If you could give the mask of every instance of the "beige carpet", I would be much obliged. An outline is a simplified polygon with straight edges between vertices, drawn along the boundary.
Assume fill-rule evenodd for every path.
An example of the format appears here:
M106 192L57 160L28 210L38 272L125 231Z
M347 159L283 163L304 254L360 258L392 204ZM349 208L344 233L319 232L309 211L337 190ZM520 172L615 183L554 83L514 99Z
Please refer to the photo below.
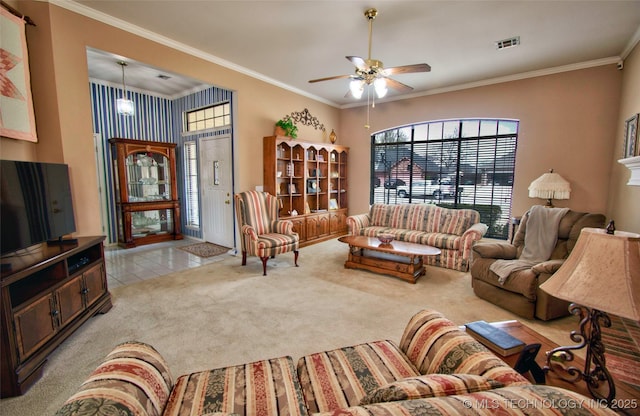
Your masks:
M308 353L379 339L398 340L409 318L420 309L429 308L441 311L458 324L481 319L492 321L515 319L514 315L476 297L471 290L469 274L431 267L415 285L393 278L362 271L345 270L343 266L347 248L344 244L333 240L300 249L299 268L293 267L293 253L287 253L269 261L268 276L263 277L261 261L254 257L248 259L248 265L242 268L240 257L229 256L220 262L111 290L114 306L109 313L92 318L54 352L45 367L44 376L23 397L0 400L0 415L5 416L32 416L52 415L115 345L126 340L140 340L151 344L163 354L169 364L174 378L185 373L290 354L295 360ZM560 343L569 344L568 332L576 327L575 316L550 322L526 321L528 325Z

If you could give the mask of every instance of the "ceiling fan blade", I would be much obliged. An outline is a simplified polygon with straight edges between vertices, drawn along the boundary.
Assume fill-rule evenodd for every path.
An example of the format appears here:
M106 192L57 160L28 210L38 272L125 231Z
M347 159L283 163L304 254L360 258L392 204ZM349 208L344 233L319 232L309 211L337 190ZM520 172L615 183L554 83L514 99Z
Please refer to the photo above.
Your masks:
M407 92L413 90L413 88L407 85L395 80L390 78L386 78L387 86L388 87L401 92Z
M326 81L330 80L339 79L350 78L354 76L352 75L337 75L339 76L334 76L317 79L307 81L310 83L312 83Z
M393 75L409 73L424 72L431 72L431 67L427 64L423 63L421 64L417 64L395 67L387 68L383 71L385 75Z
M346 56L346 58L360 70L364 71L368 71L369 67L366 63L366 62L363 58L356 56Z

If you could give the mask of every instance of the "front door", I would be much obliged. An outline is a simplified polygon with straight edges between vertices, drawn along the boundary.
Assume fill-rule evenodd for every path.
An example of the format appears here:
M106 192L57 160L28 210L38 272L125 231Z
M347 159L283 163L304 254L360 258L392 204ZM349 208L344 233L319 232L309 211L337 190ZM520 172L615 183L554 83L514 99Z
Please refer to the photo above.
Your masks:
M201 218L203 233L203 237L205 241L231 248L234 248L234 221L232 200L233 196L233 184L232 177L233 171L231 145L231 135L224 136L203 138L200 144L200 172L202 196L202 209Z

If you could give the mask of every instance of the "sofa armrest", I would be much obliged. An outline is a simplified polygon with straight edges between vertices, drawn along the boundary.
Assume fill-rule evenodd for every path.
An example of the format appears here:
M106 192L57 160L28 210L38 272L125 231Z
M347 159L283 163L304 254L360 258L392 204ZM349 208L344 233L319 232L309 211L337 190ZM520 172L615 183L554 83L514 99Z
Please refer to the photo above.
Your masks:
M247 236L253 241L257 240L257 232L256 232L254 227L249 225L243 225L241 228L241 233Z
M360 214L356 215L348 216L346 220L346 223L348 227L350 235L358 235L360 229L370 226L370 217L368 213Z
M557 259L553 260L549 260L536 265L531 268L532 272L537 275L544 274L548 274L550 275L556 272L561 267L565 260L563 259Z
M55 416L67 416L84 414L83 409L89 414L122 414L132 414L148 416L160 416L163 412L173 385L172 379L167 364L159 353L152 347L146 344L138 342L127 342L116 347L80 387L77 393L67 400Z
M497 243L480 243L473 246L474 254L480 257L485 258L492 258L497 259L512 260L517 257L517 249L514 245L507 243L495 242Z
M472 240L476 241L481 239L486 233L488 229L487 225L483 223L475 223L464 232L462 236L464 238L471 237Z
M293 229L293 222L289 220L275 220L277 221L273 221L273 224L272 229L273 229L275 233L290 235L294 234Z
M438 312L429 310L423 310L412 317L404 331L401 339L400 348L422 374L454 374L459 373L481 375L495 380L507 385L529 385L529 381L513 369L484 346Z

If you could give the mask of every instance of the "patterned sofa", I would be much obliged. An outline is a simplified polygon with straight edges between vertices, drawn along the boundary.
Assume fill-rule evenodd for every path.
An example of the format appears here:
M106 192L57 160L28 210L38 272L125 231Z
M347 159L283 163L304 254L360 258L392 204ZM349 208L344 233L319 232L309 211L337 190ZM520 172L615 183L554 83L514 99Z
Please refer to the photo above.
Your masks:
M449 209L430 204L400 204L396 205L382 204L372 204L369 213L349 216L346 221L351 235L362 235L374 237L381 233L389 233L394 234L397 240L423 244L439 248L442 253L438 256L426 256L424 260L426 264L462 271L468 271L470 264L472 247L474 243L482 238L487 230L487 225L480 223L480 216L477 211L468 209Z
M399 344L386 340L367 343L314 354L300 358L296 369L290 356L179 376L174 385L167 366L158 352L149 345L133 342L119 345L91 375L55 415L60 416L105 415L265 415L417 415L501 414L506 415L541 414L554 407L559 415L569 408L572 415L613 415L617 414L577 393L544 385L534 385L436 311L425 310L414 315L406 327Z

